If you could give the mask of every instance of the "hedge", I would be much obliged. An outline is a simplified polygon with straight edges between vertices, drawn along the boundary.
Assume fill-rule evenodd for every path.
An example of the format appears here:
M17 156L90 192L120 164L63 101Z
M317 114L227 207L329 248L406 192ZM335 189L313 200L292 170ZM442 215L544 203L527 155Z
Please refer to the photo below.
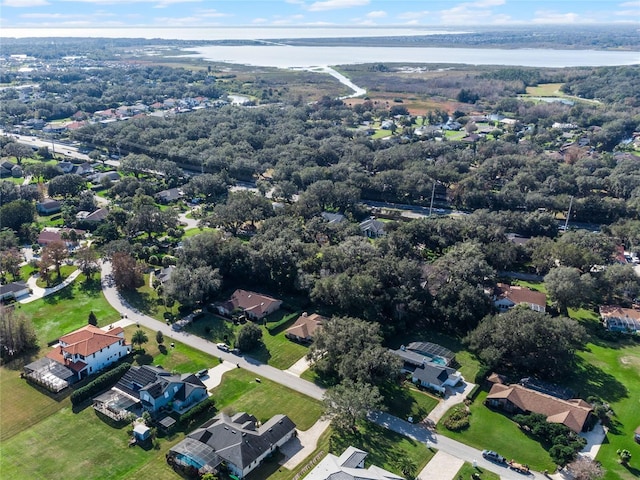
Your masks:
M213 409L214 409L214 400L210 397L209 397L192 408L182 415L180 417L180 421L185 428L189 428L194 421L202 414L206 413Z
M130 368L131 364L125 362L113 369L101 375L86 385L74 391L70 397L70 399L73 405L80 404L97 393L115 384Z

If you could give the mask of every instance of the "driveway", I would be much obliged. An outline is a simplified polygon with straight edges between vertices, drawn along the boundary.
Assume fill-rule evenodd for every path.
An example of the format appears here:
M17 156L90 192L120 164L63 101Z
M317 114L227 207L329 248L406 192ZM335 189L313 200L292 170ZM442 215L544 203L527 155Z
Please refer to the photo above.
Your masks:
M52 294L64 288L73 282L78 276L82 272L78 269L73 272L62 282L54 287L46 288L39 287L36 282L38 277L34 275L28 279L27 284L32 291L32 294L19 300L19 303L26 304Z
M440 401L436 407L430 412L427 418L436 424L448 410L453 406L464 402L468 395L475 386L473 383L465 383L462 388L452 389L452 393L447 396L444 400Z
M326 431L330 424L330 420L321 418L311 427L305 431L296 430L297 435L291 439L280 448L280 452L286 456L282 466L290 470L294 469L312 453L316 449L319 437Z
M434 456L417 476L417 480L453 480L459 470L464 465L464 460L460 459L440 450Z

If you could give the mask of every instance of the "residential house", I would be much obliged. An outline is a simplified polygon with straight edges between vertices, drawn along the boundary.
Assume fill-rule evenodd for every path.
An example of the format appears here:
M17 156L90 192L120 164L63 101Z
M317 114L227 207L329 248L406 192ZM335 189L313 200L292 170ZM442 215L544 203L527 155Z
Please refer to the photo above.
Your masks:
M129 354L129 345L125 342L123 329L119 327L106 331L92 325L88 325L61 337L57 346L47 354L47 358L51 359L73 371L77 380L81 379L87 376L98 372Z
M447 387L453 388L460 382L464 380L460 373L454 369L440 363L433 362L433 358L407 349L403 346L400 349L391 351L403 360L402 372L410 374L412 382L426 388L432 389L442 393L446 392Z
M517 413L536 413L545 415L549 423L562 423L576 433L584 431L593 410L591 405L581 399L571 399L567 400L556 397L518 385L506 385L495 382L486 398L487 404L493 407L498 407L508 412Z
M603 324L608 330L621 332L638 334L640 331L640 310L620 307L611 305L603 305L598 308Z
M374 217L370 217L370 218L360 223L360 229L363 234L364 235L369 238L377 238L381 237L385 235L384 223L378 220Z
M206 387L195 374L174 374L159 367L144 365L142 366L132 366L111 390L95 398L93 402L95 409L115 419L126 418L129 412L140 409L155 414L162 409L172 410L181 414L198 404L208 396Z
M296 321L292 326L285 331L285 336L291 340L297 341L303 343L310 343L313 339L314 335L327 319L319 314L308 315L305 311Z
M63 173L66 174L72 173L75 165L72 162L68 161L60 161L57 166L58 166Z
M494 290L493 299L494 306L501 312L507 311L517 305L526 305L532 310L543 313L546 311L546 296L544 293L535 291L525 287L508 285L499 282Z
M165 190L156 193L155 198L162 203L167 204L178 200L184 196L183 191L177 188L173 188Z
M345 216L343 214L337 213L333 213L324 211L320 214L323 219L324 219L330 224L335 224L343 222L345 220Z
M222 412L191 433L183 440L170 449L167 455L167 462L174 467L183 468L195 468L202 474L206 472L217 472L220 465L224 462L226 469L238 478L243 478L256 468L268 457L295 435L295 424L285 415L276 415L260 426L256 418L244 412L240 412L231 417Z
M401 346L400 349L406 351L413 352L423 357L427 357L432 362L440 365L449 366L455 358L453 352L437 344L429 342L412 342L405 346Z
M24 282L14 282L4 285L0 285L0 302L3 302L7 300L17 299L30 293L29 286Z
M103 221L107 218L109 211L105 208L100 208L92 212L85 212L87 213L82 220L91 223L98 223Z
M60 201L48 198L43 201L36 204L36 209L39 214L44 215L48 215L60 212L62 205Z
M111 171L107 172L103 172L95 174L89 177L89 180L93 183L101 183L107 179L113 182L120 180L120 176L117 171Z
M280 308L282 301L268 296L249 291L239 289L234 292L229 300L221 304L216 305L219 313L223 315L231 315L235 310L240 310L249 318L255 320L259 320L276 311Z
M168 281L171 277L176 267L172 265L163 268L156 271L154 275L157 280L162 284L163 284Z
M72 247L76 243L69 239L62 240L63 234L70 235L74 232L77 239L81 239L86 233L86 231L78 229L47 227L40 232L37 241L38 244L45 246L55 242L64 242L67 247Z
M15 178L19 178L23 177L24 173L24 172L21 166L17 165L16 165L12 167L11 172L11 176Z
M375 465L371 465L365 469L365 460L369 453L349 445L349 447L338 457L330 453L322 459L305 478L305 480L401 480L405 478L385 470Z

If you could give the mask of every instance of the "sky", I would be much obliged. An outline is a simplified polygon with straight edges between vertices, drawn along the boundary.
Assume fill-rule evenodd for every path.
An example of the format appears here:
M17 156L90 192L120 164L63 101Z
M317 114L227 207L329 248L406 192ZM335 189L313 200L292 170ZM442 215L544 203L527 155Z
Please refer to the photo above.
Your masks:
M130 26L153 27L246 26L411 26L517 25L550 24L640 23L640 0L471 0L465 1L451 0L270 0L0 0L0 26L5 28L94 27L125 27Z

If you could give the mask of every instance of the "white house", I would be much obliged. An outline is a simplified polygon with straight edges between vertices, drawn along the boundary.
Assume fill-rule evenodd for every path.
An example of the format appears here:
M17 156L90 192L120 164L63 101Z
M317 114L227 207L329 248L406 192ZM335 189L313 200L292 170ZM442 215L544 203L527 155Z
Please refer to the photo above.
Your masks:
M332 480L336 479L343 480L403 480L404 478L381 468L375 465L371 465L365 470L365 459L369 453L351 446L350 446L338 457L330 453L305 477L305 480Z
M512 308L517 305L526 304L532 310L542 313L546 312L546 294L532 290L525 287L513 286L506 284L498 283L494 291L493 300L494 305L500 312L504 312Z
M453 388L460 382L465 381L460 373L454 369L446 366L440 357L431 357L406 348L390 351L400 357L403 361L402 372L410 374L413 383L444 393L447 387Z
M130 350L124 339L124 330L119 327L106 331L92 325L88 325L80 329L59 338L59 345L46 355L47 357L68 368L73 371L78 380L100 371L128 354Z

